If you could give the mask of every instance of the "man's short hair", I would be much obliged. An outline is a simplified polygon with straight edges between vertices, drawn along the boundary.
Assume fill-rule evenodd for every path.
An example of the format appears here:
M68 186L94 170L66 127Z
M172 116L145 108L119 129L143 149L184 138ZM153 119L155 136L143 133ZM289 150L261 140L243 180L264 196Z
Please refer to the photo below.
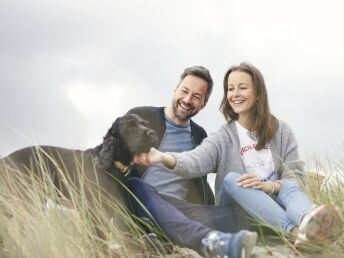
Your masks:
M212 92L213 88L213 81L211 76L209 70L205 68L202 66L192 66L194 67L186 68L180 77L180 83L186 76L190 75L198 77L206 81L208 85L207 92L205 99L206 102L209 98Z

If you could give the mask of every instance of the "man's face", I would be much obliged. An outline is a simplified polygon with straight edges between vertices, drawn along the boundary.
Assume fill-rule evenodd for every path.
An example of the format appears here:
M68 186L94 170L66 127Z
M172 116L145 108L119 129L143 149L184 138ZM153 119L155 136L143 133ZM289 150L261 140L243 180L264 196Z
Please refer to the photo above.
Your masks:
M174 96L172 102L172 107L173 113L176 119L182 123L184 123L199 112L206 104L205 98L207 93L208 85L206 81L196 76L188 75L179 84L174 91Z

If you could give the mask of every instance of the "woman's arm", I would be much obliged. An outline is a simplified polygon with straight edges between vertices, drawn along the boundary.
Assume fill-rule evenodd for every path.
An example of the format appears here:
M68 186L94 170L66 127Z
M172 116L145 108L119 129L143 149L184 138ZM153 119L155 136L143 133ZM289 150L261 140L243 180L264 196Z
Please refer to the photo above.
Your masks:
M175 157L168 153L165 153L158 150L152 147L148 153L141 153L137 155L134 156L131 165L137 163L144 166L150 166L157 163L161 163L169 169L174 169L176 164L176 160Z
M279 182L270 182L272 181L263 182L254 174L242 174L244 175L239 178L238 179L238 185L242 187L247 188L252 187L250 188L261 190L269 194L278 194L279 192L282 188L282 184Z
M209 173L216 171L218 164L218 157L221 147L221 134L214 133L202 141L201 145L197 146L195 149L181 153L177 153L173 152L169 153L164 153L154 148L151 148L150 152L137 155L132 159L132 164L137 163L146 166L150 166L157 163L161 163L169 169L174 173L182 177L189 178L193 178L203 176Z

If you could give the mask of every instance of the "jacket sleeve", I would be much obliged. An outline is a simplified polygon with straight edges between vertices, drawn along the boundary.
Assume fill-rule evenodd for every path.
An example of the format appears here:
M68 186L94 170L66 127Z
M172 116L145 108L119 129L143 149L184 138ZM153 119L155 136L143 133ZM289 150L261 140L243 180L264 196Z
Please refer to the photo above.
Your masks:
M283 184L286 180L293 180L300 181L304 183L306 182L306 175L304 172L304 168L305 162L300 159L298 151L298 146L296 138L293 133L289 126L285 124L284 132L283 133L282 138L285 141L282 143L284 150L284 154L282 162L282 166L281 177L279 181Z
M216 173L218 163L217 162L219 156L220 148L220 139L219 134L215 133L208 137L203 140L202 144L198 146L194 149L190 151L179 153L170 152L176 159L176 165L172 172L182 177L189 178L193 178L203 176L209 173Z

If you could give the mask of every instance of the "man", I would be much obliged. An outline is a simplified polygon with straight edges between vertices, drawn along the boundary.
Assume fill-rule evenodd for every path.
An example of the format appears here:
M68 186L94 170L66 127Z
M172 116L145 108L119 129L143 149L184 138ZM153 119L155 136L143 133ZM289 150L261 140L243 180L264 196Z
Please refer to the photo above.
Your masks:
M235 234L225 233L218 231L236 232L243 228L247 228L249 223L244 219L243 212L237 207L228 207L214 206L214 196L205 177L194 179L182 178L169 171L162 164L156 164L147 168L136 164L132 172L136 177L132 177L129 181L129 188L143 204L161 227L169 239L178 244L184 245L197 251L203 255L227 256L232 257L241 257L242 251L245 251L248 258L256 241L256 234L245 230ZM180 82L174 90L172 104L167 107L138 107L127 112L138 114L150 122L150 126L156 131L159 139L158 143L155 147L164 152L180 152L192 149L199 145L207 135L204 129L190 119L205 107L212 92L213 82L208 70L200 66L195 66L186 69L181 76ZM138 217L150 217L143 208L132 198L134 210Z

